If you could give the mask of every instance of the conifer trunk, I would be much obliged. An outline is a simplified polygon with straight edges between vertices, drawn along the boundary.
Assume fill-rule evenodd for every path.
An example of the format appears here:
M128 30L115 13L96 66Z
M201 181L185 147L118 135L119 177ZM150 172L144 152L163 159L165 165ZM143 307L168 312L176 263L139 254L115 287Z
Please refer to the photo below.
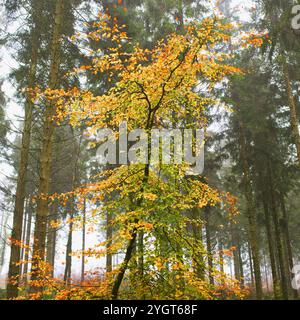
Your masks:
M48 220L47 235L47 249L46 260L48 264L52 267L51 275L53 278L54 274L55 261L56 247L57 229L56 227L52 228L51 223L52 218ZM58 212L58 204L56 201L52 206L50 210L51 210L51 217L56 217Z
M70 283L72 267L72 255L71 257L72 249L73 231L73 208L70 217L71 221L69 225L68 237L66 249L65 264L64 281L67 285L68 284ZM72 206L74 205L73 203Z
M33 252L32 276L33 280L37 280L38 266L38 260L45 260L45 246L46 240L47 220L49 213L47 197L49 193L51 167L52 149L54 128L55 126L53 117L55 114L55 106L52 104L47 104L44 117L44 121L42 147L40 157L39 177L40 177L38 193L39 197L37 203L36 222L35 226ZM57 88L59 77L60 55L60 42L63 23L64 4L65 0L56 0L54 19L55 21L53 30L51 50L51 60L49 82L49 88L53 89ZM42 288L31 286L31 292L42 292Z
M240 241L240 238L238 238L237 249L239 261L240 273L240 280L241 286L244 286L244 269L243 264L242 253Z
M27 226L26 222L28 218L28 198L26 201L25 208L23 216L23 224L21 241L23 246L25 243L26 237L26 230ZM24 266L24 262L25 248L23 247L21 249L20 260L22 263L20 266L19 280L19 284L20 286L23 280Z
M81 283L83 283L85 279L85 257L86 239L86 199L84 199L83 217L82 232L82 248L81 265Z
M199 243L203 245L203 230L202 225L198 225L199 223L200 214L199 209L195 208L192 211L192 219L196 222L192 224L192 228L193 236L195 243L195 247L198 246L199 248ZM197 250L193 250L193 255L192 257L194 265L193 264L195 274L199 279L204 280L205 276L204 263L204 259L203 252L198 252Z
M286 61L286 58L283 57L283 71L285 83L286 88L288 97L288 101L290 112L290 121L292 132L293 141L296 147L298 162L299 167L300 165L300 137L298 125L299 124L297 112L297 108L295 100L293 93L290 77L289 72L288 65Z
M29 199L28 210L27 220L26 235L25 244L27 248L30 246L31 234L32 227L33 209L32 200L31 198ZM25 285L27 284L28 278L28 268L29 254L30 253L28 249L26 251L25 249L24 261L25 261L23 273L25 277Z
M285 300L289 298L288 289L288 281L283 249L282 236L279 223L279 219L277 207L276 198L273 182L272 170L271 168L270 161L268 165L269 174L269 178L270 198L270 202L272 215L273 225L274 223L275 239L277 252L279 265L281 284L282 296Z
M206 242L208 257L208 267L209 277L209 281L211 285L214 285L213 269L213 256L211 239L210 216L210 209L211 208L207 207L205 209L205 224L206 238Z
M251 285L252 289L254 286L254 279L253 264L252 258L251 245L249 241L248 243L248 249L249 263L250 271Z
M283 218L282 219L282 232L284 240L285 249L287 258L287 270L289 277L289 283L291 284L293 276L291 272L294 266L293 256L289 228L289 222L288 215L285 204L285 199L283 194L281 192L280 197L280 201ZM293 295L293 296L296 300L298 297L298 291L291 288Z
M110 248L112 244L112 240L113 232L111 222L112 218L110 213L107 213L107 217L106 215L107 221L106 220L107 227L106 232L107 232L106 236L107 244L107 251L108 251L106 255L106 272L108 273L112 272L112 255L110 251Z
M234 225L233 221L230 221L230 227L231 239L232 247L234 247L233 253L234 271L235 279L239 281L240 283L241 279L241 273L240 260L238 248L238 237L236 228Z
M273 290L275 299L279 299L280 293L280 287L277 270L275 255L274 242L272 231L271 219L266 195L264 195L263 198L264 213L266 230L267 237L268 243L269 255L271 268L273 284Z
M240 136L240 150L243 167L244 179L243 179L245 198L246 198L247 212L249 228L249 233L253 264L253 269L255 277L255 281L256 295L257 299L262 299L262 286L260 264L260 258L258 242L258 238L257 220L253 197L252 193L250 177L250 172L247 153L245 131L244 126L242 121L240 118L239 122Z
M13 224L11 238L19 242L21 241L23 224L24 203L25 198L26 175L28 164L29 154L34 105L29 96L27 94L25 105L25 118L23 128L19 163L14 210L13 217ZM40 16L42 9L42 1L36 0L34 3L33 13L32 17L34 25L31 34L31 52L30 59L31 57L28 79L28 88L32 88L35 86L36 78L36 72L38 61L38 55L40 36ZM20 274L20 266L18 263L21 257L21 251L20 246L12 244L9 264L8 279L13 279ZM7 299L16 298L18 295L18 287L17 283L8 281L7 288Z

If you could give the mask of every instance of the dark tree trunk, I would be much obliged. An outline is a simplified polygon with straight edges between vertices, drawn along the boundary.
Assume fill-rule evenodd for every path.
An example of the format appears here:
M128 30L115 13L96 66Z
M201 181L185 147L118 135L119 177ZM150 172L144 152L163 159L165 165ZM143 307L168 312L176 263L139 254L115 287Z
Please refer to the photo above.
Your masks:
M289 298L288 289L288 281L286 269L286 265L284 259L284 255L283 248L281 231L280 229L278 213L276 199L273 183L272 171L271 170L270 163L269 166L269 179L270 185L269 183L271 197L270 198L270 202L274 227L275 235L276 246L278 258L280 273L281 284L282 296L285 300Z
M240 279L241 277L240 281L242 286L244 286L244 271L242 255L241 249L240 238L238 238L237 247L239 261L240 273Z
M5 255L7 244L7 233L6 228L9 216L7 215L3 212L1 219L0 234L1 247L0 256L0 273L5 263Z
M206 242L208 258L208 267L209 277L209 281L211 285L214 285L213 268L213 256L211 239L211 235L210 216L210 211L211 211L209 207L206 207L204 211L205 213L205 224L206 238Z
M289 263L287 263L287 270L289 277L289 282L291 285L293 276L292 272L291 272L294 266L293 256L289 229L289 222L288 215L285 204L285 199L283 194L281 192L280 196L280 200L282 213L283 216L281 225L282 227L282 232L284 239L285 248L287 259L285 260ZM293 296L296 300L298 297L298 291L291 288L293 295Z
M251 283L251 287L254 288L254 277L253 266L252 255L250 242L248 242L248 251L249 261L250 275Z
M199 243L201 246L203 242L203 234L202 225L198 225L199 223L200 214L199 209L196 208L192 210L192 218L195 222L196 223L192 224L192 228L193 236L195 244L195 247L199 247ZM192 256L194 272L198 278L204 280L205 278L205 270L204 266L205 262L204 263L203 249L201 253L197 250L193 250L193 256Z
M54 276L55 266L56 243L57 233L57 228L55 227L51 227L51 220L57 217L58 209L58 204L59 203L55 202L50 209L51 213L51 217L48 222L47 241L47 255L46 260L48 264L52 267L51 274L52 278Z
M248 154L247 149L245 132L244 125L241 119L239 120L240 138L240 152L241 158L243 165L244 180L243 182L247 208L247 212L249 227L249 233L253 264L253 269L255 277L255 283L256 293L257 299L262 299L262 286L260 266L260 256L258 242L259 236L257 224L257 218L254 203L251 185L250 176L250 170L248 160Z
M22 140L20 154L20 160L18 168L18 172L13 220L13 225L11 238L17 241L21 241L23 225L24 204L25 198L26 175L28 164L32 122L34 105L29 96L26 98L25 109L25 117L22 135ZM32 88L35 86L36 78L36 72L38 60L38 54L41 28L40 23L40 18L42 1L35 0L32 17L33 23L33 28L31 32L31 55L30 68L28 78L28 88ZM21 257L21 250L19 246L12 243L10 257L8 279L13 279L19 276L20 272L20 266L18 263ZM18 287L17 283L8 281L7 288L7 299L16 298L18 295Z
M219 237L218 244L219 258L220 272L223 273L224 273L224 261L223 246L222 241Z
M26 238L25 242L27 249L30 245L31 235L32 227L33 209L32 199L31 198L29 199L28 208L27 222L26 233ZM25 278L25 284L27 284L28 280L28 273L29 255L29 249L25 250L24 260L25 262L24 267L24 271L23 271Z
M86 238L86 199L84 199L83 219L82 230L82 249L81 266L81 282L84 282L85 278L85 256Z
M142 231L141 230L138 234L138 246L137 244L138 252L138 267L140 279L143 279L144 273L144 232Z
M233 221L230 221L231 241L232 245L234 248L233 253L234 271L235 279L239 281L240 283L241 279L241 274L240 259L238 249L238 234L236 228Z
M278 277L276 262L275 256L274 241L272 234L272 229L271 220L268 203L267 198L267 197L264 193L263 198L264 213L265 219L265 223L267 236L269 253L271 269L272 274L273 286L274 295L275 299L279 299L280 295L280 285Z
M49 214L48 201L47 196L49 195L50 179L51 165L54 124L55 106L51 103L47 105L44 116L43 137L40 159L39 177L40 177L38 194L39 196L37 203L36 219L35 224L33 249L32 278L33 280L37 280L39 276L39 260L45 260L47 225L47 219ZM63 23L63 17L65 1L57 0L55 5L54 24L51 48L51 60L49 82L49 89L56 89L59 81L60 53L60 42ZM30 291L32 293L42 293L43 289L40 287L31 286Z
M38 193L39 197L37 203L36 221L35 225L33 251L32 276L32 280L37 280L39 276L39 260L45 260L47 220L49 214L48 201L47 196L49 195L50 179L51 166L52 150L54 130L54 124L55 106L51 103L47 105L44 116L43 134L42 149L41 147L39 174L40 179ZM56 89L59 81L60 53L60 42L63 23L63 17L65 0L57 0L55 5L54 24L51 48L51 60L49 80L49 89ZM30 291L32 293L42 293L43 288L39 287L31 286Z
M123 280L124 275L126 271L130 260L132 256L132 254L135 244L137 236L137 231L134 230L132 234L132 238L129 242L127 248L124 260L121 266L113 285L112 292L112 294L111 295L113 300L116 300L118 297L119 289Z
M73 203L71 204L72 208L72 212L70 215L71 223L70 221L69 228L68 237L66 249L65 263L64 282L67 284L69 284L71 280L72 264L72 255L71 257L72 252L72 248L73 232L73 208L75 204Z
M293 141L296 147L297 154L298 160L298 164L300 167L300 141L299 126L299 122L297 112L297 107L293 93L289 71L288 65L285 58L284 54L282 54L283 60L283 72L286 89L288 98L288 102L290 110L290 121Z
M265 277L266 285L267 293L271 292L270 291L268 277L268 270L266 256L264 253L263 257L264 265Z
M26 238L26 229L27 225L26 222L28 218L28 200L29 202L28 198L25 202L26 202L25 207L23 221L22 240L22 244L20 260L21 263L20 268L19 281L19 285L21 285L23 281L24 268L24 264L25 248L24 246Z
M111 250L113 233L112 226L111 221L112 223L112 220L111 213L107 213L106 218L107 219L106 224L106 237L107 245L106 264L106 272L111 273L113 268L112 263L112 254L110 250Z

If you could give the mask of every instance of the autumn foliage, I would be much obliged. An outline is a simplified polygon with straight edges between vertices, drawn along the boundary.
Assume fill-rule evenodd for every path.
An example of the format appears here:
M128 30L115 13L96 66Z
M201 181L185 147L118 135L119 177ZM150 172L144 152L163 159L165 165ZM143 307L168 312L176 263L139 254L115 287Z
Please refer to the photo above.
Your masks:
M100 259L108 254L121 254L125 261L108 273L104 269L87 275L83 283L71 278L67 284L61 280L49 277L49 266L41 260L34 282L31 286L42 287L30 298L77 299L105 299L116 298L137 299L141 297L155 299L242 299L248 292L237 282L221 271L218 255L213 257L215 268L211 271L216 283L210 285L207 280L208 271L205 261L208 255L197 232L203 223L196 212L202 208L220 206L231 220L237 215L236 198L228 194L210 187L205 176L186 176L185 171L188 164L174 165L133 165L104 168L87 183L66 194L38 195L47 197L49 202L58 201L65 206L70 199L75 199L79 212L86 201L92 223L96 225L106 217L110 217L109 226L113 229L112 238L84 251L86 258L93 256ZM106 50L88 50L87 57L91 64L82 66L68 75L83 77L89 73L105 77L111 84L111 88L101 96L77 87L68 90L58 89L45 91L38 88L32 90L33 100L51 100L56 106L55 120L58 125L68 122L71 126L83 128L92 148L97 147L96 135L98 130L105 127L116 128L126 119L129 130L139 128L147 130L174 127L206 130L208 122L206 116L208 109L220 103L213 90L229 76L241 71L227 64L228 55L223 49L230 40L231 25L224 24L216 17L206 18L199 22L192 22L185 26L182 33L174 33L157 43L153 50L145 49L132 41L125 31L125 26L120 26L115 18L102 13L90 32L73 36L72 41L84 45L87 41L110 43ZM74 228L83 222L80 216L73 219ZM221 255L231 255L234 248L227 248ZM60 221L52 221L52 228L58 225ZM75 251L74 256L84 253Z

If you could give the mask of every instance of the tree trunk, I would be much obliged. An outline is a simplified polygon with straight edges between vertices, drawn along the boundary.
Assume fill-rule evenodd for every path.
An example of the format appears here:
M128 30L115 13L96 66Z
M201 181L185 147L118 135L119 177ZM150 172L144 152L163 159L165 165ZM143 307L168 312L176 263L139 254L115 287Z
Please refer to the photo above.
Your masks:
M253 266L255 278L256 295L257 299L262 299L262 286L260 266L260 257L258 243L258 235L256 211L254 205L253 197L250 178L250 171L249 167L247 150L246 145L246 139L245 135L244 126L242 121L240 118L239 122L240 136L240 149L241 159L243 164L244 180L243 182L244 186L247 209L247 213L249 226L249 233L251 249L252 252Z
M82 232L82 249L81 266L81 283L83 283L85 279L85 256L86 238L86 199L84 199L83 217Z
M107 218L106 225L107 223L106 235L107 245L106 264L106 271L107 273L111 273L112 271L112 254L110 251L111 249L113 232L111 222L112 220L111 213L107 213L106 220Z
M32 275L32 279L35 280L38 278L38 264L39 260L44 260L45 256L45 248L47 224L47 219L49 211L48 208L48 201L47 197L49 193L51 164L52 150L54 127L54 121L53 117L55 114L55 106L52 104L47 104L44 117L43 138L40 156L39 178L40 176L38 195L36 219L34 237L33 254ZM49 88L53 89L57 88L59 77L60 55L60 45L61 31L63 23L64 0L57 0L55 8L55 20L53 32L51 51L51 62L50 71ZM31 286L31 292L42 292L42 288Z
M218 242L219 259L220 271L223 275L224 271L224 258L223 249L223 245L221 237L219 237Z
M48 223L47 234L47 253L46 260L48 264L52 267L51 274L52 278L54 275L55 261L56 247L57 229L56 227L52 228L50 223L52 219L49 219ZM56 217L58 212L58 204L56 201L52 206L50 210L51 210L51 217Z
M193 261L193 265L194 271L196 275L199 279L204 280L205 278L205 269L204 265L205 265L204 259L203 252L198 252L197 250L193 250L193 258L192 256ZM203 245L203 234L202 225L196 225L195 222L192 226L193 237L195 242L195 247L199 246L199 244ZM192 216L193 220L197 223L199 221L200 215L199 209L195 208L194 208L192 212Z
M277 210L276 197L273 182L272 171L271 167L270 162L270 160L268 164L269 176L270 200L271 209L272 213L273 225L274 223L275 239L277 252L280 272L281 283L282 295L284 299L288 299L289 298L288 289L288 281L287 276L286 265L284 259L284 254L283 250L282 237L279 222L278 212Z
M265 273L265 277L266 285L267 293L269 294L270 291L268 277L268 272L267 263L266 256L264 253L263 257L264 269Z
M205 214L205 224L206 238L206 242L208 257L208 267L209 277L209 281L211 285L214 285L213 269L213 256L211 239L210 220L210 207L206 207L204 210Z
M26 238L25 242L27 249L30 245L31 233L32 220L33 216L33 209L32 200L31 198L29 199L28 208L27 222L26 233ZM24 262L25 260L23 275L24 273L25 279L25 285L27 284L28 278L28 274L29 254L30 253L28 249L26 251L25 249Z
M120 267L113 284L113 286L111 294L112 299L115 300L118 298L119 290L129 263L135 249L137 239L138 235L138 231L134 228L131 233L132 238L129 241L127 246L124 260L121 266ZM146 163L144 170L143 184L146 184L148 182L150 170L150 165ZM148 159L151 159L151 139L149 139L148 142ZM148 116L148 122L146 126L146 130L150 130L151 124L149 123L149 119L151 119L152 112L151 110ZM137 204L137 208L140 205L142 200L140 200ZM143 190L143 185L142 187L142 192ZM138 221L139 220L135 221L137 223Z
M238 249L238 236L236 228L234 225L234 223L231 219L230 223L230 227L231 239L232 247L234 247L233 254L234 271L235 279L241 282L241 276L240 259Z
M140 279L141 280L143 279L144 271L144 232L142 231L140 231L138 235L138 247L137 245L138 253L138 267Z
M283 216L283 217L281 225L282 227L282 232L284 240L286 254L287 256L287 266L289 278L289 282L291 285L292 281L293 275L291 272L294 267L293 257L289 228L289 222L288 215L286 209L284 196L281 192L280 197L281 208ZM298 297L298 291L291 288L293 295L293 296L296 300Z
M278 276L276 263L274 246L274 242L272 234L271 220L267 199L267 197L264 193L263 198L263 202L265 221L266 230L268 243L270 262L272 275L273 285L273 290L275 299L279 299L280 293L280 286Z
M22 245L23 247L21 249L20 261L22 262L20 266L19 282L19 286L20 286L23 280L24 266L24 260L25 250L24 246L26 238L26 229L27 225L26 222L28 218L28 204L29 200L27 199L26 201L25 208L23 216L23 223L22 238Z
M240 282L243 287L244 285L244 273L243 262L241 248L240 239L238 236L237 245L237 249L239 262L240 274Z
M0 237L1 242L0 261L0 273L5 263L5 255L7 243L7 224L9 216L3 212L1 219L1 230Z
M72 207L72 212L70 216L71 221L69 225L68 239L67 242L66 251L65 264L64 281L67 285L69 284L71 279L72 261L72 255L71 257L72 249L73 231L73 209ZM74 206L74 204L71 205Z
M26 175L28 164L29 152L31 136L31 131L34 105L29 96L27 96L25 106L25 117L22 135L22 139L18 172L15 201L13 219L13 224L11 238L17 241L21 241L23 224L23 218L25 195ZM31 32L31 56L30 67L28 77L28 88L32 88L35 86L36 78L36 72L38 60L38 54L41 28L40 25L40 17L42 9L41 6L43 1L35 0L34 5L32 18L33 20L33 28ZM20 273L20 266L19 264L21 251L19 246L12 243L9 264L8 279L15 279ZM18 287L17 283L8 281L7 288L7 299L16 298L18 295Z
M219 265L221 276L221 286L223 287L225 286L224 271L224 260L223 243L222 235L218 234L218 245L219 261ZM225 298L225 293L222 289L221 294L222 298Z
M288 102L290 110L290 121L292 132L293 141L296 147L298 162L299 167L300 165L300 137L298 125L297 107L293 93L290 77L289 72L288 65L286 61L286 59L283 55L283 71L286 88L288 97Z
M249 241L248 243L248 253L249 259L250 275L251 283L251 287L254 288L254 279L253 264L252 258L251 245Z
M132 238L129 242L127 248L124 260L121 266L113 285L112 292L112 294L111 295L113 300L116 300L118 297L119 289L123 280L124 275L127 269L129 262L131 258L132 254L135 244L137 236L137 232L134 230L132 234Z

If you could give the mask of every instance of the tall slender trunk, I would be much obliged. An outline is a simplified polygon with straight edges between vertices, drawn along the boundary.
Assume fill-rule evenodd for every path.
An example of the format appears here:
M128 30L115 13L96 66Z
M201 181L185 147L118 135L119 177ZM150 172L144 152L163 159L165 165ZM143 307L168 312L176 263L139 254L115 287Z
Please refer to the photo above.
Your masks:
M130 259L131 259L136 240L137 236L137 234L136 230L133 230L132 235L132 237L129 242L127 247L125 257L123 262L118 273L114 282L111 295L113 300L116 300L118 297L119 289L123 280L124 275L127 269Z
M178 22L177 29L176 27L177 31L177 32L181 32L183 30L184 24L184 19L183 4L183 0L178 0L178 6L177 17L176 17Z
M210 216L210 207L206 207L204 210L205 216L205 224L206 238L206 242L208 257L208 267L209 277L209 281L211 285L214 285L213 268L213 256L211 239L211 235Z
M254 285L254 279L253 264L252 258L251 245L249 241L248 243L248 250L249 262L250 272L251 286L253 289Z
M26 236L26 230L27 224L26 224L28 213L28 198L26 201L25 208L23 216L23 225L22 236L21 238L22 244L20 256L21 265L20 266L19 280L19 284L20 286L23 281L24 263L25 247L24 247Z
M203 243L203 230L202 224L198 226L199 222L200 214L199 209L195 208L192 211L192 218L196 223L192 224L192 228L193 236L195 244L195 247L199 247L199 243L201 246ZM204 280L205 276L205 269L204 265L205 265L203 253L203 252L204 251L200 252L194 249L192 258L193 260L193 265L194 271L196 275L199 279Z
M268 274L267 261L265 253L263 256L264 269L265 273L265 277L266 285L267 293L271 292L270 291L269 285Z
M221 237L219 237L218 240L218 244L219 258L220 272L223 273L224 273L224 258L223 247L223 243Z
M273 290L275 299L278 299L280 296L280 285L278 277L277 268L276 263L274 246L274 242L272 234L271 219L268 204L267 197L264 193L263 198L263 202L265 221L266 230L268 243L269 255L271 268L273 284Z
M106 272L108 273L112 272L112 254L110 250L111 250L112 240L113 233L111 221L112 221L111 213L107 213L106 220L107 218L106 225L107 223L106 234L107 245L106 264Z
M278 258L280 274L282 295L284 299L288 299L289 298L288 289L288 281L287 276L286 265L284 259L283 245L282 240L282 236L279 223L278 211L277 208L276 197L273 183L273 179L271 166L269 161L268 165L269 175L270 200L271 209L272 213L272 217L274 226L276 246Z
M240 239L238 236L237 245L237 250L239 262L240 274L240 282L243 287L244 285L244 269L243 264L242 253L240 241Z
M231 241L233 248L234 246L233 255L234 271L235 279L239 281L240 283L241 279L241 275L240 260L238 249L238 236L236 228L233 221L231 219L230 224Z
M4 211L1 218L1 226L0 231L1 229L0 237L1 242L0 261L0 273L5 263L5 256L7 244L7 224L9 217Z
M72 255L71 257L72 249L73 231L73 207L70 215L71 223L70 221L69 228L68 237L66 249L65 264L64 281L67 285L68 284L70 283L72 267ZM76 204L72 204L72 208L74 205Z
M298 164L300 167L300 137L298 125L299 121L298 122L297 108L295 100L293 93L290 77L288 65L285 57L282 54L283 64L283 71L285 83L286 88L288 97L288 101L290 112L290 121L292 132L293 141L296 147L297 154L298 160Z
M222 235L218 234L218 245L219 263L219 267L221 275L221 285L222 287L225 286L224 271L224 260L223 243ZM221 295L224 299L225 297L225 292L221 291Z
M138 251L138 265L139 275L141 279L142 280L144 273L144 232L142 231L140 231L138 235L138 243L137 247Z
M55 266L56 243L57 233L57 229L55 226L54 229L51 225L51 220L50 218L48 222L47 235L47 249L46 260L48 264L52 267L51 274L52 278L54 276ZM51 207L51 217L56 217L58 212L58 202L55 202Z
M25 243L27 249L30 245L31 233L32 228L33 209L32 200L31 198L29 199L28 208L27 223L26 232L26 236ZM24 281L26 286L28 279L28 274L29 254L30 253L28 249L25 250L24 261L25 261L23 273L25 278Z
M137 239L138 235L138 231L134 228L131 233L132 238L129 240L126 251L124 260L114 281L111 296L114 301L118 298L119 290L129 263L135 249ZM146 184L149 178L150 169L150 165L146 164L144 171L143 183ZM151 159L151 141L149 138L148 143L148 158ZM147 131L150 127L150 124L148 123L146 127ZM140 205L142 200L139 200L139 204L138 202L137 205L138 207ZM151 115L151 111L149 117L150 120ZM139 221L135 221L136 223ZM143 191L143 186L142 189Z
M21 241L23 224L23 218L25 195L26 175L28 164L32 125L34 104L29 96L27 96L25 106L25 118L23 127L21 148L20 153L20 158L19 162L15 201L13 219L13 224L11 236L12 240ZM42 5L43 1L39 0L35 0L34 4L32 17L33 21L33 28L31 32L31 56L30 67L28 77L28 87L32 89L35 85L36 79L36 72L38 61L38 56L40 36L41 29L40 26L40 17L42 9ZM19 245L12 243L9 264L8 279L13 279L19 276L20 270L20 266L19 264L21 251ZM18 286L16 282L8 281L7 288L7 299L16 298L18 295Z
M85 257L86 239L86 199L84 199L83 217L82 230L82 248L81 265L81 283L83 283L85 279Z
M285 199L283 194L281 192L280 197L280 201L282 213L283 216L281 225L282 227L282 233L284 240L284 247L286 252L287 260L286 258L287 264L287 270L289 277L289 284L293 283L292 282L293 275L291 272L294 266L292 249L290 236L289 227L289 222L288 215L285 204ZM298 291L293 289L290 287L291 291L292 290L293 296L296 300L298 297Z
M4 225L5 212L3 211L2 211L0 223L0 273L1 273L4 263L4 259L6 243L5 239L3 235L3 231L5 230Z
M39 270L38 269L39 260L44 260L45 256L45 248L47 224L47 219L49 211L48 208L48 201L47 197L49 193L50 179L51 165L54 124L55 106L52 104L48 104L45 111L43 133L42 147L40 157L39 177L40 177L38 194L39 196L37 203L36 222L35 226L33 252L32 277L33 281L37 279ZM50 71L49 88L53 89L57 88L59 77L60 55L60 41L63 22L64 4L65 0L57 0L56 3L54 17L55 22L54 24L51 49L51 62ZM31 286L31 292L42 292L42 288Z
M256 294L257 299L262 299L262 286L260 266L260 256L258 242L259 235L258 233L256 212L254 204L252 191L250 177L250 173L246 143L246 139L244 125L241 119L239 120L240 138L240 152L241 158L243 165L244 181L243 182L244 186L247 209L248 220L249 226L249 234L252 253L253 265L254 272L255 276L255 280Z

